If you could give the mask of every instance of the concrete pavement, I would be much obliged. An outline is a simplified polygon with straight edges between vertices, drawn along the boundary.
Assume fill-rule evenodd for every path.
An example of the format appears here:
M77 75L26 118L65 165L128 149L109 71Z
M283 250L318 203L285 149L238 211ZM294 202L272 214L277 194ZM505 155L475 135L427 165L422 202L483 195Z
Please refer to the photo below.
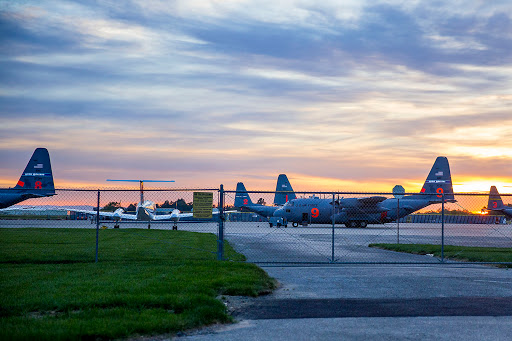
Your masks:
M372 339L393 340L509 340L512 333L512 270L482 266L458 264L442 265L348 265L332 266L262 267L282 284L273 294L253 299L247 298L225 298L239 323L228 325L211 327L188 333L175 339L184 340L365 340Z

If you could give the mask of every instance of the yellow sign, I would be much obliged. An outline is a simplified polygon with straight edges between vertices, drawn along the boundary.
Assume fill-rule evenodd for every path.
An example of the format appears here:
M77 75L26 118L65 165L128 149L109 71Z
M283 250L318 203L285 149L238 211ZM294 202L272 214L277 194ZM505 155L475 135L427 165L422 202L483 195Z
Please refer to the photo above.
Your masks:
M212 219L213 196L213 192L193 192L193 218Z

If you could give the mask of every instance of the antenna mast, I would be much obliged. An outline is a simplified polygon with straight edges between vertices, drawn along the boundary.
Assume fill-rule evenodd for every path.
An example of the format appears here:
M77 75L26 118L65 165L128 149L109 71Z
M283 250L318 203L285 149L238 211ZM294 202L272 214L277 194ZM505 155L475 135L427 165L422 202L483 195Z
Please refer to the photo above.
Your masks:
M143 186L144 181L145 182L176 182L173 180L135 180L129 179L131 180L121 179L108 179L106 181L128 182L139 182L140 186L140 201L141 205L144 201Z

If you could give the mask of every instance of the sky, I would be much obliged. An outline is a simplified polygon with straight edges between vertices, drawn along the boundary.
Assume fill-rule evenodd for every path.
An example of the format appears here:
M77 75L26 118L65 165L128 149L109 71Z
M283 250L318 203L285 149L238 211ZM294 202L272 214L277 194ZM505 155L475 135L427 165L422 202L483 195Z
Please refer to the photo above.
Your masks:
M437 155L449 158L454 188L458 192L488 191L493 184L503 193L512 193L512 4L509 0L398 1L206 0L56 1L32 0L0 1L0 187L14 187L34 148L45 147L50 151L56 188L112 188L106 179L150 179L175 180L175 188L235 187L242 180L249 190L274 190L277 175L285 172L296 190L390 192L395 184L403 185L408 193L419 191Z

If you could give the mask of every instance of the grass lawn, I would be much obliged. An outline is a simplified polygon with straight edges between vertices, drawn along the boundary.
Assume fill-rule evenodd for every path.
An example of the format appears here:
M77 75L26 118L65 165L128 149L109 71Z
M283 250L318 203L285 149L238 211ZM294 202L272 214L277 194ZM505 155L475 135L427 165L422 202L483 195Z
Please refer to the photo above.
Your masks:
M512 263L512 248L482 247L454 246L452 245L444 245L444 257L447 259L472 262L493 263ZM369 247L372 247L401 252L404 252L423 255L432 254L436 257L441 257L441 245L421 244L370 244ZM512 267L512 264L500 264L500 266L507 267Z
M0 229L0 340L32 339L44 340L65 339L103 339L118 338L139 334L148 335L175 332L218 322L223 323L231 321L222 302L215 298L219 295L241 295L254 296L268 292L275 287L275 282L262 270L255 265L242 262L216 261L216 235L180 231L160 230L118 229L100 230L99 263L94 263L96 230L92 229ZM243 261L244 257L237 253L225 242L226 258Z

